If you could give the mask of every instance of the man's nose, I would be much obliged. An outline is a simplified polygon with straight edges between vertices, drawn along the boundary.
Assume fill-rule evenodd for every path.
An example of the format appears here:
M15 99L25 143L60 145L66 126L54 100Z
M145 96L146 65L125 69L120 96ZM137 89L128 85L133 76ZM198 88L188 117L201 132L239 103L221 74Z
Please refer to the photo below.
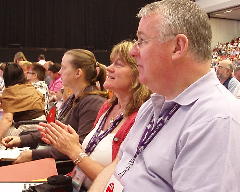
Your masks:
M137 45L138 44L134 44L132 48L129 53L132 57L136 57L139 53L139 49Z

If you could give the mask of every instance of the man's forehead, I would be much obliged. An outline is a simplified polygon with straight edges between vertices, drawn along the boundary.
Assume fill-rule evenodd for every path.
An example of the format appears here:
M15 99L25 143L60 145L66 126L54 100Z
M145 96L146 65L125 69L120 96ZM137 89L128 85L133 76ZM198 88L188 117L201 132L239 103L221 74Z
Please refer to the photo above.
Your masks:
M220 61L219 64L219 66L226 67L228 68L231 63L230 61Z
M160 19L159 15L155 14L150 14L152 15L142 17L139 23L138 29L136 34L137 36L152 35L156 35L156 33L159 33Z

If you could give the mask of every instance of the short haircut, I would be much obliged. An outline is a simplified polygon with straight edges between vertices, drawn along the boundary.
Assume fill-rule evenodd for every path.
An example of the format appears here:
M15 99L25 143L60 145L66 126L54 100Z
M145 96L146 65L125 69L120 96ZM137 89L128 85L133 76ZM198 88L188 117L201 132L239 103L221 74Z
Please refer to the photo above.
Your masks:
M53 64L49 66L48 71L50 71L54 73L58 73L60 71L61 67L62 66L58 63L53 63Z
M226 59L219 62L219 64L221 64L225 65L226 68L230 70L230 72L233 72L234 70L234 66L232 61L228 59Z
M159 26L160 37L164 40L168 40L166 39L170 37L179 34L184 34L188 38L189 42L189 49L194 55L198 60L211 60L211 45L212 33L211 28L207 14L195 3L189 0L164 0L162 1L158 1L147 5L141 9L138 15L139 18L153 14L159 14Z
M33 63L32 67L32 71L35 72L39 81L44 81L46 74L46 70L42 65L37 63Z

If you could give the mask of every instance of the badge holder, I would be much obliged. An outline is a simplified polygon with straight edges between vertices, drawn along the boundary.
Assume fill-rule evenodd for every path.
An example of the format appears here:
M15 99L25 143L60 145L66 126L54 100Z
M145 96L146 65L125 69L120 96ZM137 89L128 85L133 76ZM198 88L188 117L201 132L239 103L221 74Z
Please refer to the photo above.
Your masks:
M85 175L78 166L75 166L72 172L72 180L73 188L77 191L79 191L86 176Z

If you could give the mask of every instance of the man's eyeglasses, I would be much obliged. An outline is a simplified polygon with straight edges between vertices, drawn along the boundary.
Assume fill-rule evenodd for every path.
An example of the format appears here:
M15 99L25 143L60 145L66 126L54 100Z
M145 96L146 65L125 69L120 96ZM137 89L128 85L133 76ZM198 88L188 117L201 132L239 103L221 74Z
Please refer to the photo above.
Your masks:
M159 39L159 36L151 38L150 38L143 40L145 39L140 39L136 40L136 39L133 40L134 44L135 45L139 48L143 46L142 45L147 43L152 40Z
M151 41L154 40L158 40L162 43L166 42L170 40L174 37L175 37L174 33L173 35L169 35L165 36L165 39L166 40L160 40L160 36L156 36L151 38L145 39L137 39L137 40L135 39L133 40L134 44L135 46L136 44L137 48L141 48L144 44L146 44ZM167 37L172 37L170 38L166 38Z

